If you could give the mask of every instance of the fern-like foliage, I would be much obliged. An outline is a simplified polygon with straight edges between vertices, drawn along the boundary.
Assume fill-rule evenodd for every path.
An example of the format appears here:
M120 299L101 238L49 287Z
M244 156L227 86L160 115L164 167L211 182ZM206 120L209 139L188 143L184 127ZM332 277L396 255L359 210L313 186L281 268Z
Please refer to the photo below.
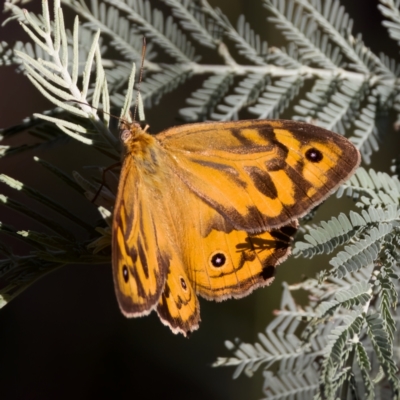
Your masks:
M176 112L186 121L216 120L223 121L245 117L294 119L311 122L347 136L360 149L365 165L372 162L384 137L379 121L391 111L400 112L399 65L386 54L377 55L367 47L358 32L353 32L353 22L339 0L260 0L255 3L265 18L287 41L287 47L280 48L263 32L256 32L243 15L236 24L206 0L73 0L55 0L52 13L46 0L41 14L36 15L23 10L18 0L9 0L4 4L11 24L18 20L27 35L27 42L0 43L0 65L14 65L17 71L26 74L32 83L54 106L21 122L18 126L2 130L1 135L6 138L27 128L41 142L33 146L0 146L0 157L15 155L35 146L62 144L66 137L78 141L84 151L90 148L108 158L111 164L120 158L119 142L111 127L110 112L129 118L135 70L131 63L141 61L143 34L148 42L140 99L146 108L157 104L170 92L184 89L189 82L192 92L186 96L186 105ZM294 256L311 258L321 254L330 255L329 265L317 277L292 286L285 285L279 312L254 344L226 341L226 347L234 354L227 358L219 358L215 365L236 366L234 377L244 373L249 376L263 368L265 398L272 399L399 398L399 331L400 187L398 161L393 168L394 175L362 168L336 192L338 197L345 195L355 200L355 210L342 212L316 224L304 223L293 250ZM95 225L74 216L70 209L10 176L0 174L1 183L26 195L83 230L87 236L83 239L55 220L1 193L0 202L41 224L44 231L29 231L0 223L1 231L22 241L33 250L28 255L14 254L6 241L0 241L0 306L4 305L45 274L70 263L101 263L110 261L110 220L119 174L109 173L95 205L104 221ZM100 178L62 170L42 159L34 159L71 189L92 200L100 185ZM400 1L380 0L379 8L390 37L400 43ZM300 289L309 292L310 303L302 307L296 304L294 293ZM63 20L65 8L77 15L71 25Z
M294 379L306 382L307 392L296 391L298 398L317 393L323 398L343 398L351 388L360 398L374 398L381 394L374 376L378 374L377 365L381 368L387 380L392 386L392 397L397 398L399 394L398 363L398 349L393 350L393 345L398 345L398 331L399 251L400 183L397 177L361 169L337 192L340 197L345 191L356 199L360 212L351 211L348 217L343 213L304 231L302 241L298 241L294 249L295 255L309 257L323 253L328 254L345 245L329 262L332 266L330 270L321 272L319 282L310 280L295 286L292 291L301 288L310 292L312 313L291 307L292 315L288 314L287 306L290 287L286 287L281 308L277 317L266 330L276 335L276 321L285 326L269 344L262 340L254 345L227 343L227 347L234 351L235 358L219 359L215 365L237 365L236 375L244 370L251 375L262 363L270 372L272 363L279 363L279 370L286 372L277 374L276 378L283 382ZM291 341L304 360L314 356L313 338L321 337L321 329L328 329L330 333L325 336L323 357L318 360L316 370L321 371L319 381L314 381L314 386L308 386L311 382L302 375L298 376L298 367L294 364L288 368L282 362L282 353L271 355L266 350L275 347L285 348L285 356L289 357L286 334L294 331L290 325L294 319L306 318L311 321L299 331L303 333ZM281 386L278 391L273 383L264 390L268 398L286 398L293 387ZM303 367L302 374L310 374L308 365ZM273 381L272 373L268 372L269 382ZM353 382L351 387L345 382ZM332 329L332 320L336 325Z
M265 331L274 339L267 342L259 335L259 342L253 345L227 342L227 348L234 352L234 358L219 358L215 365L237 365L235 376L244 371L250 376L262 364L268 372L269 382L273 382L275 378L282 382L303 382L308 391L297 390L286 385L277 387L276 383L268 383L265 390L266 398L286 398L294 389L298 398L306 398L311 393L319 398L344 398L349 391L354 391L361 398L384 398L375 376L381 371L392 389L391 398L398 398L400 388L398 374L398 341L399 316L398 298L399 286L400 194L400 183L397 177L360 168L355 175L341 187L337 193L339 197L346 193L356 199L359 212L350 211L348 216L344 213L316 225L304 226L301 240L297 241L294 250L295 256L312 257L318 254L329 254L336 250L336 254L329 261L331 268L320 273L319 279L312 280L290 287L286 286L278 316ZM315 362L314 373L319 374L319 380L312 381L306 377L311 375L308 364L299 369L294 360L289 368L282 358L290 356L286 335L301 332L289 341L295 346L297 357L304 361L310 358ZM305 311L296 307L290 293L301 288L308 291L312 300ZM322 346L323 356L317 358L313 341L322 337L325 341ZM310 321L300 328L292 329L292 323L301 319ZM271 348L285 349L284 353L268 354ZM278 364L279 374L273 375L272 364ZM320 331L325 329L329 330L325 336ZM280 330L277 325L285 327Z

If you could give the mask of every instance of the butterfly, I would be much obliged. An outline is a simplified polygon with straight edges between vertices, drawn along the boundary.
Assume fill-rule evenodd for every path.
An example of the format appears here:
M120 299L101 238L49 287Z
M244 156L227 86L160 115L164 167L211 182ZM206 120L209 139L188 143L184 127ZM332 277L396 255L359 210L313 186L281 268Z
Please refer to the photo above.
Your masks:
M151 135L137 123L121 122L121 138L124 145L124 154L113 218L112 233L112 260L114 284L119 305L123 314L128 317L144 316L156 310L161 321L175 333L186 335L198 328L200 319L199 295L209 300L221 301L230 298L242 298L257 288L269 285L273 280L276 266L288 257L292 240L298 225L297 220L329 196L342 182L350 177L360 163L360 153L352 143L342 136L306 123L282 120L245 120L232 122L209 122L190 124L171 128L156 135Z

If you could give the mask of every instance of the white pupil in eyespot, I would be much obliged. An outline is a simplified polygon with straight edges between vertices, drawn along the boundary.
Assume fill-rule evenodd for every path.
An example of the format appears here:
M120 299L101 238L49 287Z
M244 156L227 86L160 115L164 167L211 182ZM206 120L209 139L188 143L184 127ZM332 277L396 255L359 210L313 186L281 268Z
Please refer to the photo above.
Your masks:
M221 267L225 264L226 260L226 256L222 253L217 253L213 255L211 259L211 262L214 267Z

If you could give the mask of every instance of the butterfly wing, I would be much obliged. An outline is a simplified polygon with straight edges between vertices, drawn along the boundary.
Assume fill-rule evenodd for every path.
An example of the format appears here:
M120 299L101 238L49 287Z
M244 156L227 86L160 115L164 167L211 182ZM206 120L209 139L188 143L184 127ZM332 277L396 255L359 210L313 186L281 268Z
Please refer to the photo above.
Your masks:
M175 166L176 173L188 187L232 224L235 229L255 233L282 226L304 215L327 197L346 179L353 173L360 161L360 153L346 138L321 128L300 122L286 121L249 120L232 122L212 122L175 127L156 136L158 140L171 156L171 161Z
M191 260L190 279L197 293L206 299L220 301L230 298L241 298L246 296L257 288L270 285L274 279L276 266L285 260L290 253L290 248L297 226L297 221L293 221L290 225L258 234L251 234L233 229L228 233L214 228L206 237L201 238L202 242L201 248L194 246L189 248L189 256Z
M181 181L177 180L173 184L172 200L173 204L179 205L179 209L174 209L175 229L179 236L179 252L182 256L188 278L195 292L208 299L220 301L229 298L240 298L246 296L256 288L268 285L273 281L276 266L286 259L290 252L290 246L297 228L297 220L281 228L257 234L251 234L242 230L236 230L228 220L207 204Z
M174 255L171 260L166 282L165 286L157 307L157 312L161 321L166 325L168 325L174 333L182 333L185 337L194 330L198 329L200 320L200 308L197 296L191 283L186 273L186 269L182 263L181 257Z
M132 159L134 158L127 156L122 167L118 192L114 210L112 246L112 259L114 283L119 304L123 314L129 317L146 315L156 307L164 286L169 264L169 253L164 249L160 248L158 234L156 227L155 215L151 202L152 197L146 192L146 187Z
M123 314L129 317L146 315L156 308L162 322L170 327L175 332L186 334L198 328L200 317L199 305L197 297L186 273L182 258L176 248L176 242L180 240L173 222L177 217L171 209L171 185L162 186L161 182L170 182L172 177L167 166L160 159L159 171L155 174L148 174L137 166L134 157L128 154L125 159L121 174L117 198L114 211L112 247L112 258L114 281L118 302Z
M168 236L170 252L170 260L166 283L157 307L158 314L162 322L170 327L174 333L188 334L198 328L200 320L199 304L196 293L208 299L220 301L231 297L238 298L245 296L258 287L269 285L273 280L276 266L290 254L290 246L297 227L297 221L279 229L257 234L252 234L234 229L230 223L214 209L207 204L180 180L175 179L171 184L164 187L163 195L160 200L165 202L163 217L168 221L168 228L164 232L161 225L157 232L158 236Z

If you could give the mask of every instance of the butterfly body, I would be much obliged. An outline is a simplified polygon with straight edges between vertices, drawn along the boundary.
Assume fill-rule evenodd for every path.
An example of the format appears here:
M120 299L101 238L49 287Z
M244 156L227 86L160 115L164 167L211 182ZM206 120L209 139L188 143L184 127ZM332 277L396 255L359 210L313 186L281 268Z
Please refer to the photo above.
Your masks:
M297 227L297 219L321 202L342 182L352 174L360 160L359 152L348 140L338 135L312 125L289 121L250 120L231 122L208 122L171 128L157 135L150 135L137 124L124 124L121 137L126 148L114 213L112 246L114 279L117 296L121 310L127 316L143 316L156 309L163 323L169 325L174 332L186 334L197 328L200 318L197 294L209 299L220 301L231 297L240 298L257 288L272 283L274 268L288 256L291 242Z

